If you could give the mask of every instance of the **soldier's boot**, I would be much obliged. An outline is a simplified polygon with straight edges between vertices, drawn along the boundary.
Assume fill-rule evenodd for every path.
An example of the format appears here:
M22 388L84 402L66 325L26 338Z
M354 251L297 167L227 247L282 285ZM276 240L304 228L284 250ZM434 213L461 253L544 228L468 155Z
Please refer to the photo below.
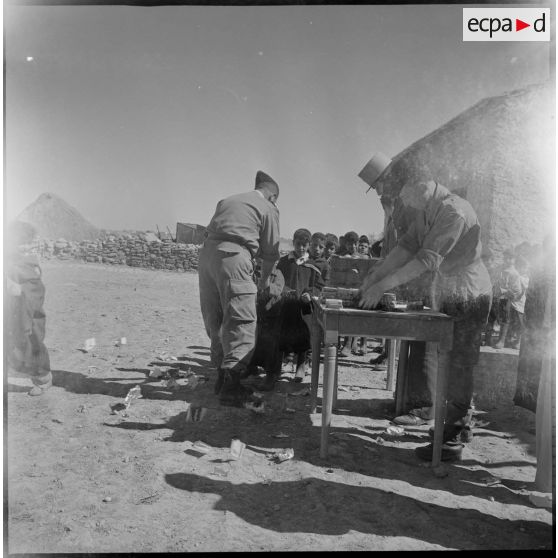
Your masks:
M242 407L250 398L254 391L249 387L245 386L240 383L240 371L226 369L219 372L223 374L222 385L218 393L220 402L222 405Z

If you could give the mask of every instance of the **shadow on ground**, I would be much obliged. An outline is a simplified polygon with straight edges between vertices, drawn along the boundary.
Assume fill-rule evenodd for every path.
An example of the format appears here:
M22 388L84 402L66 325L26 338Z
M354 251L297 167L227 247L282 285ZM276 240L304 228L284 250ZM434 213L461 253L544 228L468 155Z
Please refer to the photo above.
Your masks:
M354 486L327 480L312 478L269 484L234 484L225 480L210 479L192 474L179 472L165 475L165 479L170 486L184 491L219 495L220 499L213 508L233 513L246 522L277 532L303 532L339 536L353 531L385 537L407 537L446 548L462 550L472 549L469 541L466 546L461 543L459 532L463 531L463 540L470 541L470 531L478 533L478 548L491 548L491 540L499 541L503 530L516 533L508 543L512 548L552 548L552 527L541 522L509 521L471 509L449 508L369 487ZM274 505L265 510L253 504L262 500L262 490L266 494L265 499Z

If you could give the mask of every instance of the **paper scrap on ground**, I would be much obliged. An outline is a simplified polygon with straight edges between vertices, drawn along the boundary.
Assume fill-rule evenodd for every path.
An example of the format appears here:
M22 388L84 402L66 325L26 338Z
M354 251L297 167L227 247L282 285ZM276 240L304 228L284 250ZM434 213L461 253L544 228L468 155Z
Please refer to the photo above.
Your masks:
M405 432L404 428L399 426L390 426L386 429L386 433L390 435L399 436L403 435Z
M85 340L83 350L86 352L88 352L92 350L96 345L96 339L94 338L89 338Z
M212 448L207 444L199 440L193 443L192 448L193 449L201 453L202 453L206 454L210 452Z
M235 458L238 459L241 457L244 450L246 446L247 445L237 438L233 438L231 441L230 450L231 455Z
M157 366L155 366L149 373L149 377L152 378L159 378L163 377L165 373L163 369Z
M285 450L275 453L272 458L275 462L280 463L290 459L294 458L294 452L293 448L286 448Z
M141 389L139 385L130 389L125 399L124 398L124 403L126 407L126 410L128 410L131 404L131 402L135 399L141 398Z

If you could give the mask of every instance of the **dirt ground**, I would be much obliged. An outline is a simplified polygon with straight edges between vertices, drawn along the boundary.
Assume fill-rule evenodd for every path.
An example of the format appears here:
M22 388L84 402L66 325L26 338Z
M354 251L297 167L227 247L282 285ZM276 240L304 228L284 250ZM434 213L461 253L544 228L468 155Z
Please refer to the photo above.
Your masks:
M284 376L274 392L265 394L265 413L219 406L212 389L216 372L209 368L208 342L199 311L197 275L62 261L47 261L42 265L46 287L47 337L55 385L41 397L28 397L29 379L9 373L5 386L5 478L7 482L7 549L9 553L301 551L553 549L555 543L552 512L534 507L527 499L535 477L534 415L505 401L495 409L477 409L475 436L464 452L462 461L444 466L448 475L440 477L414 454L413 448L428 441L427 426L407 428L402 437L386 433L393 406L392 393L385 390L386 372L370 370L369 356L340 359L339 408L334 416L329 459L319 459L320 414L309 415L309 396L295 394L310 383L295 384L290 366L284 366ZM158 369L181 371L175 388L163 379L148 376ZM119 411L130 389L140 385L141 397L133 400L127 412ZM277 464L269 455L286 448L294 448L294 458ZM231 457L230 444L235 435L247 445L239 458ZM82 351L87 338L96 338L96 346L89 352ZM187 418L197 418L196 407L206 408L199 422ZM194 444L203 441L209 448L198 452ZM123 336L128 343L117 346Z

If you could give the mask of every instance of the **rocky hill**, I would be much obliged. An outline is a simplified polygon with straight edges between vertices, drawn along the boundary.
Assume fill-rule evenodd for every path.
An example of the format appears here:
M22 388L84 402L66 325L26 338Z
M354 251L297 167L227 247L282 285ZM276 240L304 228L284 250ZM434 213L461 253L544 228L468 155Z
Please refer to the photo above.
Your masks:
M39 236L48 239L57 239L61 238L73 241L93 240L100 236L101 231L84 218L77 210L55 194L49 193L42 193L35 201L25 208L17 218L17 220L29 223L35 227Z

